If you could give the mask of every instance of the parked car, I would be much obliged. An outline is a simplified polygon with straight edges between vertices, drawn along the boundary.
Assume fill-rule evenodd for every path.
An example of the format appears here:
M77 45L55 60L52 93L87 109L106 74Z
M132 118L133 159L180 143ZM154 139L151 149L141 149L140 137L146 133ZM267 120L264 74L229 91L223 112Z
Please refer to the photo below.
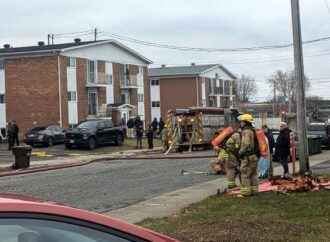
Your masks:
M120 127L114 127L112 120L97 119L92 120L86 120L80 123L74 128L66 132L66 136L65 143L66 148L72 148L73 146L80 147L85 147L89 149L95 149L98 145L102 144L106 144L113 143L119 146L124 142L124 130Z
M178 241L153 231L106 216L82 210L59 205L17 195L0 194L0 220L1 242L23 241L28 242L83 242L123 242L136 241L145 242L149 241L158 242L178 242Z
M321 144L322 146L327 148L330 149L330 125L328 125L324 123L309 123L307 126L307 135L312 136L321 136L322 138Z
M35 127L24 135L24 143L25 143L32 146L40 144L51 147L55 144L64 143L65 139L65 130L60 127L56 125L53 125L49 126Z

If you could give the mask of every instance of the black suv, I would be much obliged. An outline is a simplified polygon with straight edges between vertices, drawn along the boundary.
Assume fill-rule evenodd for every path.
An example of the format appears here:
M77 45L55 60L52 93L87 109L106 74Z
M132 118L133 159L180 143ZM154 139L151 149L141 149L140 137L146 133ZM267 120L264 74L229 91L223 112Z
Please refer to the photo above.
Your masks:
M120 146L124 141L124 133L122 128L118 127L114 127L113 122L110 120L95 119L97 120L86 120L81 122L74 128L66 132L66 136L65 143L66 148L72 148L73 146L80 147L85 147L89 149L93 149L100 144L106 144L113 143Z

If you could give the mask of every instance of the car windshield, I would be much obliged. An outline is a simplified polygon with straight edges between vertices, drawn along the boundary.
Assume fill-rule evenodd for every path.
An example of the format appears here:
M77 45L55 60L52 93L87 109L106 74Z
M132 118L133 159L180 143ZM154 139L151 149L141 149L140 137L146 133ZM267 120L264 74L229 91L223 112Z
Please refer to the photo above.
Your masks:
M78 127L75 128L82 129L96 130L97 122L93 121L85 121L87 122L83 122L76 126Z
M325 133L326 129L326 126L321 124L319 125L308 125L307 130L310 131L324 131Z
M36 127L31 130L32 131L41 131L46 129L48 127Z

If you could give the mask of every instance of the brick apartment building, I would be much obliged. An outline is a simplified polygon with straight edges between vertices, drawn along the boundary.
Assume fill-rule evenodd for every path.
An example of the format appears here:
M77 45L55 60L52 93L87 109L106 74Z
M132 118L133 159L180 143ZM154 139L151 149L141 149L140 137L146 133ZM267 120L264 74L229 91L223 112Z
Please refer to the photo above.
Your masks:
M169 67L163 66L159 68L149 68L148 73L150 84L151 117L155 118L165 117L168 110L179 108L187 108L192 106L215 107L235 107L235 87L236 76L220 64L204 65L196 65L192 62L191 66L187 66Z
M58 124L65 129L87 118L102 117L111 117L116 124L122 117L126 120L131 116L140 115L143 120L150 121L150 93L147 75L147 67L151 61L115 40L81 42L79 38L72 43L52 45L45 45L42 41L36 46L13 48L6 44L0 51L0 126L2 134L5 134L6 123L12 120L16 120L20 127L20 136L35 126Z

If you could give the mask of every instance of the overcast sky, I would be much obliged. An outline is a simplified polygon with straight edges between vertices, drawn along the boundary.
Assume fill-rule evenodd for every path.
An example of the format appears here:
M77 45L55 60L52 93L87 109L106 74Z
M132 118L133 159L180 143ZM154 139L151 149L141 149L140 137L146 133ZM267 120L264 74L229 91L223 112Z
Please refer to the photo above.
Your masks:
M139 1L133 0L37 0L23 1L13 0L9 1L1 0L0 46L7 43L16 46L35 45L39 40L47 41L47 34L52 33L56 34L89 30L94 28L123 36L146 41L172 45L211 48L232 48L284 44L292 42L292 34L290 0L143 0ZM194 62L198 64L215 63L222 63L231 71L239 76L243 74L255 77L258 83L259 95L253 100L262 101L269 97L269 88L266 80L277 69L285 70L293 68L292 48L259 51L253 52L202 52L180 51L145 46L119 40L124 44L132 48L153 61L156 67L162 64L171 65L185 65ZM312 88L309 94L322 96L330 99L330 41L325 41L304 45L305 65L305 73L311 80ZM300 0L302 32L303 41L330 36L330 15L324 0ZM75 36L64 38L55 39L55 43L71 42ZM92 40L92 35L80 36L83 40ZM104 35L99 38L110 38Z

